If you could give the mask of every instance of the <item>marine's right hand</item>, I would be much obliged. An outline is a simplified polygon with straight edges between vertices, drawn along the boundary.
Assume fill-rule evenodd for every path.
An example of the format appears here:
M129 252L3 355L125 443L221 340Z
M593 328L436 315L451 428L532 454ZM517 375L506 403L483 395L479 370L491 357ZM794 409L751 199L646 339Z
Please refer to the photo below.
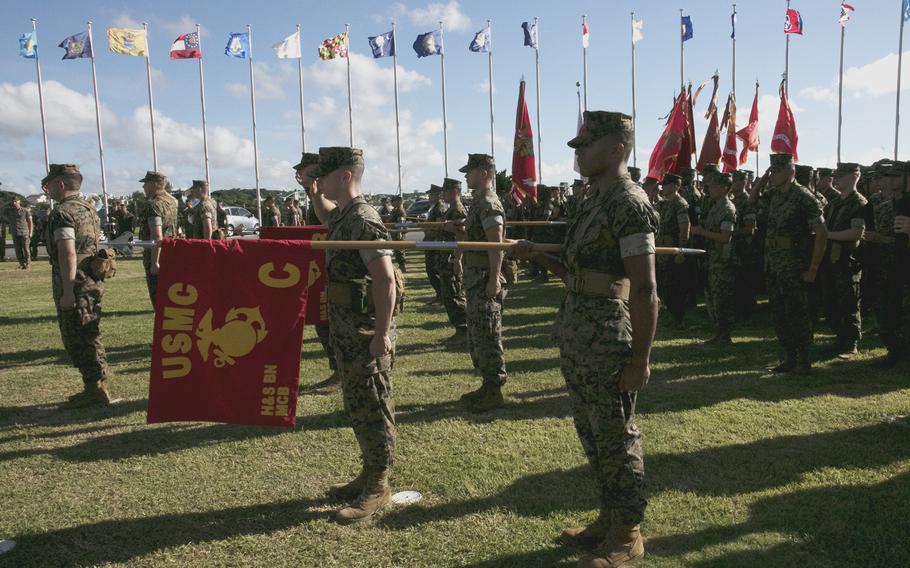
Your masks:
M534 242L523 239L514 242L507 252L507 256L520 260L530 260L534 253L532 249Z
M62 310L70 310L75 308L75 297L73 291L69 290L70 291L64 291L62 295L59 303Z

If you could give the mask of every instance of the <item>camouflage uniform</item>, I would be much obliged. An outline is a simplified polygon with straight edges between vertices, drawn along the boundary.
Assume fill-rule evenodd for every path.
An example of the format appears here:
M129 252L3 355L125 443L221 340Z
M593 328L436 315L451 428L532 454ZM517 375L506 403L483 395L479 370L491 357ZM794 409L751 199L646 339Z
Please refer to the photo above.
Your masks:
M193 226L194 238L203 238L203 222L206 218L211 222L211 226L213 231L218 228L217 221L217 207L213 199L207 196L201 200L193 209Z
M445 251L431 251L429 250L425 252L425 269L428 280L435 293L437 298L441 298L440 278L441 278L439 270L440 258L445 255ZM441 199L432 206L427 215L427 222L441 222L446 211L446 204ZM443 233L446 231L427 229L424 233L424 240L431 241L436 241L443 240ZM433 185L429 191L437 193L441 192L441 187Z
M177 200L166 191L149 199L144 205L140 220L139 233L140 240L150 240L152 236L152 227L157 226L161 227L163 238L173 238L177 236ZM151 274L151 264L152 250L146 247L143 251L143 263L149 295L153 307L156 301L158 274Z
M64 240L73 240L78 263L97 253L101 232L99 219L92 205L75 194L60 200L50 214L47 227L47 250L52 270L52 290L63 344L75 367L79 370L86 385L108 379L108 369L99 327L104 289L104 283L93 279L80 268L77 269L73 291L75 298L75 309L61 309L60 302L63 292L58 254L58 242ZM79 172L76 166L52 164L49 176L56 176Z
M888 350L889 358L899 359L906 358L910 340L910 246L908 246L908 236L904 234L895 234L888 256L884 258L887 269L883 290L880 301L879 326L881 337ZM887 213L890 222L889 227L893 233L894 216L910 216L910 194L905 190L900 198L891 201L891 211Z
M349 250L331 249L326 251L326 267L328 286L331 339L342 381L343 401L360 448L365 469L386 469L392 465L396 440L392 378L396 332L393 318L389 334L392 344L392 353L376 359L369 354L369 345L375 333L375 314L371 308L363 309L354 306L354 294L371 299L368 264L381 256L391 256L391 250ZM375 209L359 195L345 206L334 209L327 220L328 231L327 240L389 240L389 235ZM345 161L360 157L360 150L345 148L322 148L320 152L320 169L324 174L351 162Z
M732 238L730 243L722 244L706 238L708 254L708 273L707 306L716 328L717 336L721 338L729 338L735 317L734 293L736 269ZM726 196L722 198L714 200L705 218L703 227L708 231L717 233L734 231L736 224L736 209L732 202Z
M29 244L31 236L29 232L29 223L31 220L31 213L29 209L21 205L18 209L11 205L9 206L9 222L12 234L15 253L21 268L28 268L30 263L30 255Z
M835 241L831 240L828 244L822 271L822 286L826 319L837 337L838 347L845 350L853 350L861 336L860 291L861 268L854 255L858 242ZM865 228L864 209L868 201L854 190L850 195L838 198L829 205L825 212L826 223L829 232L841 231L853 228Z
M393 208L389 216L389 222L394 223L402 223L406 221L406 212L402 204L398 208ZM404 252L402 249L394 249L393 254L394 262L402 272L406 272L406 260ZM392 240L397 241L404 241L404 233L400 232L392 233Z
M506 294L504 287L495 298L488 298L486 292L489 270L488 253L467 251L463 255L464 268L463 273L469 346L474 369L481 375L485 387L500 387L506 382L507 376L501 335L503 302ZM493 189L483 190L472 190L472 206L467 212L465 228L468 241L486 241L486 229L505 224L505 210ZM500 274L500 284L505 285L505 278Z
M794 181L789 187L775 188L763 195L763 207L767 220L767 233L765 241L765 272L771 310L776 334L788 360L799 360L804 364L808 364L809 348L812 341L812 330L806 293L807 285L802 278L802 274L809 269L810 258L808 254L812 240L812 227L823 222L824 217L818 202L809 190Z
M756 283L761 280L761 260L757 259L754 235L745 234L746 225L751 222L754 227L757 223L757 212L750 202L748 193L742 191L732 196L731 200L735 208L737 221L733 238L733 253L736 269L734 291L734 300L737 315L745 320L753 311L756 304Z
M671 255L659 255L656 260L658 291L672 316L677 323L681 322L685 314L687 285L686 274L683 263L678 262L676 257ZM657 241L658 246L667 247L677 247L686 246L679 239L681 224L689 223L689 206L685 199L677 193L656 203L656 209L659 215L659 227Z
M613 511L624 525L636 525L642 521L646 504L642 491L644 469L639 430L634 421L637 393L621 392L619 385L620 376L631 355L632 330L629 310L627 280L624 294L614 285L610 294L608 290L587 290L581 282L626 278L623 258L656 252L654 236L659 224L658 216L641 188L626 174L613 182L611 186L586 196L577 216L569 225L561 260L568 270L567 291L554 323L554 334L560 350L560 366L568 388L575 427L586 455L593 468L602 507Z
M273 204L272 205L268 205L262 208L264 219L261 220L261 227L275 227L280 226L282 217L279 208Z
M446 251L439 251L437 268L440 278L440 290L444 306L450 323L460 332L467 332L466 300L462 276L454 272L454 253ZM444 214L442 221L460 221L465 219L467 214L465 209L460 199L455 203L450 205ZM456 241L454 234L444 230L440 235L440 240L447 241Z
M285 203L281 210L281 222L283 226L298 226L296 211L292 203Z

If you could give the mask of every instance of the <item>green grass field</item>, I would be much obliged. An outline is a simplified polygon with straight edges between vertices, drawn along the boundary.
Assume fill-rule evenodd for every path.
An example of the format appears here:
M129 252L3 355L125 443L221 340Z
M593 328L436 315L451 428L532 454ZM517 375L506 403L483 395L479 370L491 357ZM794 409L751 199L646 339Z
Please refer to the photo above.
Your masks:
M407 309L399 319L400 337L394 377L398 409L399 449L393 480L394 490L415 489L425 494L420 504L390 510L369 527L341 527L330 521L337 504L323 498L328 485L349 479L359 468L355 441L342 409L340 395L300 398L296 431L213 424L145 425L151 316L140 262L124 261L108 286L102 330L115 377L112 389L125 401L108 409L61 412L54 407L82 385L62 349L51 300L48 263L41 259L26 273L7 260L0 267L0 537L17 541L17 549L0 557L0 566L472 566L573 566L579 554L555 542L562 528L588 522L596 515L592 480L573 429L550 327L561 293L560 285L520 283L506 300L504 340L509 371L506 408L481 416L467 414L456 399L477 385L467 353L447 351L440 341L451 334L440 306L422 307L429 295L419 256L412 256ZM695 343L711 334L702 309L684 330L659 329L651 381L638 400L647 471L646 566L910 566L910 420L910 374L907 367L884 373L869 366L883 351L871 333L859 361L822 361L813 377L771 377L763 369L778 356L766 309L738 331L733 350L703 349ZM311 329L306 330L301 382L314 385L329 371ZM823 359L831 338L822 326L816 354Z

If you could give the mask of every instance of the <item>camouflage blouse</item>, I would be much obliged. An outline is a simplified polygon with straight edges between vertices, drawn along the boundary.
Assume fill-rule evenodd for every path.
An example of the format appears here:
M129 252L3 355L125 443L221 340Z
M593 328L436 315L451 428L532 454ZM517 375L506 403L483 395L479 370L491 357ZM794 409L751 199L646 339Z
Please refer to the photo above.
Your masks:
M142 212L139 224L139 238L143 240L148 240L152 238L151 226L161 226L163 238L174 238L177 234L177 200L169 194L166 193L161 195L157 195L146 202Z
M679 243L680 226L689 223L689 205L687 201L677 193L665 199L658 201L655 207L659 215L659 229L657 235L657 241L660 246L678 247L683 243Z
M787 190L773 189L761 197L764 201L763 208L767 215L767 229L765 245L765 259L767 269L776 272L786 271L793 272L801 272L807 269L810 261L808 254L811 249L812 231L814 226L825 223L819 203L807 188L793 182Z
M58 250L58 241L67 240L74 240L77 257L83 257L95 254L98 250L98 242L101 234L99 218L93 206L75 194L63 198L50 213L47 225L47 250L54 273L59 271Z
M721 233L726 231L733 232L737 221L736 208L727 197L713 201L704 221L703 228L708 231L716 233ZM708 257L710 265L725 265L732 262L732 242L722 244L710 239L705 239L706 246L708 251Z

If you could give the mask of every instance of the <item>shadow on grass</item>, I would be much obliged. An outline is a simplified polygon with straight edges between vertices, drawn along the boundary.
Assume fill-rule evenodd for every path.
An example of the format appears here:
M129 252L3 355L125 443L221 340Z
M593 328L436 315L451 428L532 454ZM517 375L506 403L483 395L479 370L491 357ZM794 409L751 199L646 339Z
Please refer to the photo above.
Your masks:
M41 315L43 316L23 317L10 317L0 316L0 326L9 326L50 323L57 324L57 319L56 315ZM153 311L150 306L149 309L141 310L104 310L102 317L102 328L104 324L104 318L111 317L125 317L141 315L153 315Z
M690 533L650 539L649 554L660 556L674 556L694 552L754 535L771 532L787 534L785 541L757 550L736 550L712 559L696 561L691 565L705 568L787 566L870 566L891 567L910 565L910 549L907 545L907 519L910 513L906 492L910 482L909 472L876 484L857 486L836 486L811 489L760 499L750 506L748 519L742 523Z
M24 350L0 355L0 370L24 366L54 364L69 365L71 362L62 345L58 348L35 350ZM135 344L135 345L107 347L105 348L108 364L118 364L136 360L150 361L150 344ZM104 337L102 333L102 342Z
M576 561L567 559L577 554L573 551L560 545L555 547L528 552L500 556L492 559L469 564L464 564L462 568L517 568L540 567L567 568L576 566Z
M0 432L12 430L27 426L55 427L85 423L125 416L136 412L145 411L148 402L144 399L134 399L121 402L104 408L66 409L59 408L63 401L55 404L22 406L0 407ZM79 431L78 430L64 432L60 435L68 435Z
M318 509L328 503L323 500L302 499L276 503L271 503L212 511L162 515L132 519L115 519L37 534L6 535L17 541L17 548L2 560L13 566L48 566L71 567L126 562L137 557L194 543L220 541L248 535L263 535L284 530L328 516L327 512Z

